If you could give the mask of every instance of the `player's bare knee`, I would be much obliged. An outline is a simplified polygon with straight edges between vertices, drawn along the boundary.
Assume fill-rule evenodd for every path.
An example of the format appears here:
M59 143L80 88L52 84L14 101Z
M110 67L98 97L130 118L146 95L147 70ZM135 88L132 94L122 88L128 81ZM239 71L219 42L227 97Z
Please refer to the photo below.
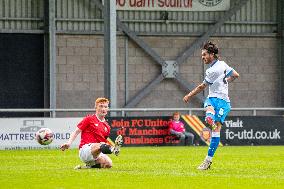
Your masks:
M104 158L107 168L111 168L112 166L112 161L106 154Z
M97 157L100 153L100 144L98 143L96 143L92 145L91 150L91 154L95 157Z
M105 156L100 156L97 160L97 164L98 162L101 166L101 168L111 168L112 166L112 160L109 158Z
M104 168L112 168L112 162L106 162L104 166Z
M215 113L215 111L213 106L209 105L206 107L206 112L209 111L213 113L214 115Z
M113 164L112 165L112 160L109 158L110 159L106 160L106 164L107 168L112 168Z

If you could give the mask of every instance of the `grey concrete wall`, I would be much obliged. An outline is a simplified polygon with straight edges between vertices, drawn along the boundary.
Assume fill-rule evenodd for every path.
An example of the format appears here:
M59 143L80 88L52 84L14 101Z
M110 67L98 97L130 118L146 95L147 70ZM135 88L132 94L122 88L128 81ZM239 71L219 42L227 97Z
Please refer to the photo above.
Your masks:
M277 38L254 37L256 38L227 37L210 38L219 45L220 51L220 59L225 61L239 72L241 77L233 83L230 84L230 94L232 107L277 107L280 98L279 89L279 74L277 52ZM57 108L92 108L94 104L94 99L103 95L103 63L104 61L103 36L97 35L57 35ZM117 71L118 107L123 107L125 104L125 82L129 84L129 98L132 98L140 90L161 73L161 66L157 64L138 46L130 40L128 42L129 49L125 49L125 36L118 36L117 41ZM182 99L186 92L179 86L177 82L171 79L165 79L148 95L135 107L142 108L166 108L201 107L202 105L197 100L193 100L190 104L184 104ZM196 38L182 37L142 37L148 44L166 60L173 60L191 44ZM196 85L203 81L204 71L206 68L203 64L200 57L200 51L198 48L193 56L189 57L186 62L182 63L179 68L181 74L188 82ZM129 80L125 81L125 50L128 51L128 57L129 69L128 76Z

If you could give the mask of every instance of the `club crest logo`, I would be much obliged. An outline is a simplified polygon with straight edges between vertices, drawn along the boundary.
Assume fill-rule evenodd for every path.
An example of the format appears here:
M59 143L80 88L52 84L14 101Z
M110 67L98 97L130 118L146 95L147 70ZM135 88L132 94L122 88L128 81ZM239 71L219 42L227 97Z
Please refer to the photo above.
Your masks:
M210 7L216 6L217 5L224 0L199 0L199 2L203 5Z
M200 133L200 136L203 141L206 142L210 142L211 138L211 133L212 135L211 130L212 129L210 129L206 127L205 129L204 127Z

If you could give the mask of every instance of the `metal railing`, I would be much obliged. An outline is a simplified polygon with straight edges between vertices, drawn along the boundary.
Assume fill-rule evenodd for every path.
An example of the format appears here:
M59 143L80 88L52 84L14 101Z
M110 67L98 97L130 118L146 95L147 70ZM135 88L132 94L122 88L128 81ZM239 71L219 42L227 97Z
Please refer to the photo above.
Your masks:
M190 115L192 115L192 112L200 112L204 111L204 108L116 108L114 109L109 109L110 112L118 113L119 112L121 116L125 116L127 112L173 112L175 111L186 112ZM33 113L37 112L38 113L50 113L50 117L51 117L55 118L57 113L62 112L94 112L94 109L0 109L0 113L19 113L17 112ZM284 113L284 108L263 107L261 108L232 108L231 111L249 111L251 112L253 116L257 116L257 112L260 111L272 111L270 112L277 111L283 111L283 115Z

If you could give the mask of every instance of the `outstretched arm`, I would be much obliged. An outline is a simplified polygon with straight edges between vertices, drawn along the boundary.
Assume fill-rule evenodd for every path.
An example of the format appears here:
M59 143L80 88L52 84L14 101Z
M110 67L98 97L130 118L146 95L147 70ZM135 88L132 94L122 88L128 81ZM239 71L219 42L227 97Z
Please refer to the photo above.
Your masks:
M183 99L185 103L189 102L192 97L204 90L207 86L207 85L206 83L202 83L200 84L185 96L184 97Z
M231 76L230 76L226 79L228 83L232 82L236 79L239 78L239 75L234 69L233 72Z
M73 141L75 140L79 133L81 133L82 129L81 131L78 127L76 129L71 135L67 143L62 144L60 148L63 152L64 150L69 148Z

